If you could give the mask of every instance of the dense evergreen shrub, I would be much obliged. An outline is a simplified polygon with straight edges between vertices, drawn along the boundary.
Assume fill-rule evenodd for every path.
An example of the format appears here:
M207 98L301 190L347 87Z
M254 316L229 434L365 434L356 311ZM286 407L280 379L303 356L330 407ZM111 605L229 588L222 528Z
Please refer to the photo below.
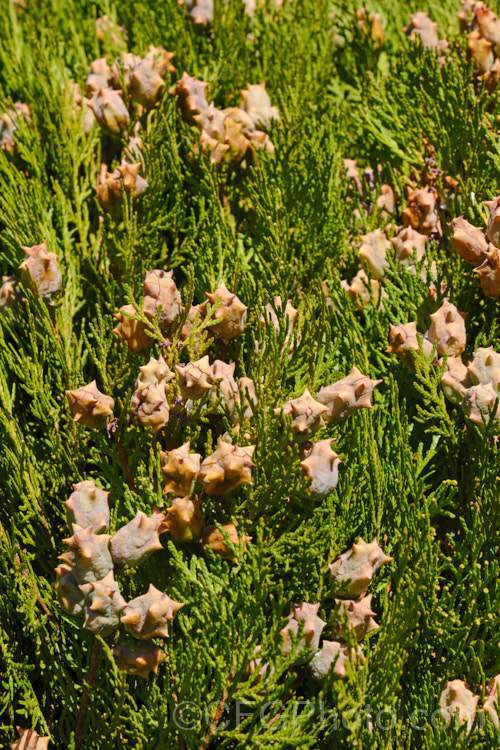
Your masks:
M499 460L494 424L485 429L467 422L460 407L447 401L439 383L444 368L417 352L413 372L387 350L389 327L415 321L423 334L445 295L466 315L466 357L482 346L499 350L499 300L484 295L476 276L451 246L448 222L461 215L479 228L487 225L486 201L500 193L499 99L475 75L457 19L458 4L381 0L368 8L380 14L386 40L381 45L359 21L354 3L314 0L259 0L252 19L240 0L215 0L213 25L199 29L188 16L184 2L144 0L118 3L83 0L0 0L0 112L21 101L30 104L31 120L19 116L14 155L0 149L0 274L17 275L26 248L46 241L62 272L61 291L45 300L36 285L24 284L15 308L0 315L0 734L2 747L15 740L17 725L51 737L49 748L284 748L487 748L499 745L494 723L478 715L470 734L466 725L438 726L439 697L449 680L464 680L483 705L489 681L500 672ZM120 672L112 655L113 636L95 635L62 609L54 587L56 566L70 532L64 504L76 483L91 479L109 494L111 534L142 512L165 509L160 453L191 441L191 450L208 457L226 430L237 444L256 444L252 480L222 497L205 496L202 507L207 524L233 524L252 539L232 547L237 564L162 534L162 547L139 566L118 574L126 601L145 593L150 583L184 605L170 624L164 659L150 680ZM150 45L163 45L175 66L156 105L140 116L146 189L138 199L126 196L118 216L104 212L94 196L102 161L112 173L120 163L124 145L96 127L84 132L85 109L74 105L73 83L83 90L90 61L105 56L111 63L122 49L144 56ZM130 352L113 332L118 309L131 304L154 341L151 356L163 355L170 367L204 356L236 363L237 376L254 379L258 399L242 437L220 405L186 416L171 399L169 425L155 434L131 421L129 407L136 377L150 355ZM392 560L378 571L369 590L379 626L363 641L364 663L348 665L346 677L315 682L297 655L298 639L284 656L281 635L293 604L318 603L327 639L336 605L328 565L360 538L379 543ZM262 149L244 166L218 169L201 150L199 131L183 121L170 89L184 72L208 83L207 96L218 107L239 106L241 88L263 82L281 117L267 128L275 154ZM377 381L372 405L322 429L341 458L338 486L323 499L313 499L300 468L300 446L293 440L291 422L277 414L284 402L343 379L354 366ZM340 283L357 274L359 237L381 227L393 238L411 189L420 188L433 168L442 236L432 235L425 252L436 268L427 280L400 267L390 252L384 280L359 310ZM217 305L182 347L181 329L191 305L201 304L222 280L249 309L243 335L226 343L211 337ZM186 313L167 334L141 310L142 283L151 269L172 270ZM73 422L65 394L93 381L114 400L114 423L95 431ZM415 11L428 11L449 43L446 60L402 31ZM289 319L275 306L279 330L261 324L262 309L278 295L299 310L293 334L287 339ZM107 13L127 34L98 41L95 20ZM375 207L382 183L391 185L399 201L389 217ZM262 680L246 674L257 645L270 668ZM357 159L362 196L347 177L344 159Z

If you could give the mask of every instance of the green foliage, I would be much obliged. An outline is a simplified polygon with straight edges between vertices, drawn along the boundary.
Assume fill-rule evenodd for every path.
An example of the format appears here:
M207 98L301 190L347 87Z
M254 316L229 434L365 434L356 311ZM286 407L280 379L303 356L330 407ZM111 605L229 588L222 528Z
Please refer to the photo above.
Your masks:
M259 0L252 20L239 0L216 0L213 29L195 30L182 3L175 2L0 1L0 112L18 101L29 102L33 123L20 122L15 157L0 149L0 271L15 275L26 247L46 241L62 267L62 292L50 304L29 289L15 311L1 311L0 324L0 734L2 747L14 740L16 724L51 736L51 748L110 750L120 745L137 749L345 747L486 748L499 744L491 722L472 730L415 729L412 714L419 708L432 715L447 680L464 679L483 700L486 683L500 671L499 457L497 440L464 423L462 412L446 401L440 387L441 367L417 354L414 374L386 351L389 326L416 320L422 332L442 299L441 280L459 309L467 312L467 354L499 341L498 300L486 299L467 266L450 248L447 222L460 214L481 227L487 217L481 202L498 193L500 145L495 129L500 105L474 78L452 4L379 2L369 9L381 13L387 39L380 48L359 25L351 2ZM75 483L89 478L110 492L111 534L141 511L164 506L158 452L191 440L191 448L206 457L224 432L240 438L219 404L207 411L202 406L186 421L172 419L157 439L129 419L129 401L143 356L129 353L112 332L119 307L130 303L154 340L153 356L163 355L170 367L204 355L236 362L237 375L254 378L259 402L242 428L256 445L253 484L203 503L207 523L234 523L253 538L234 566L195 545L164 541L164 548L135 570L120 575L125 598L142 595L150 583L186 605L175 617L158 675L148 682L117 671L109 639L96 638L62 610L53 587L54 571L68 535L64 504ZM150 43L174 52L175 70L158 105L141 119L148 189L139 200L127 200L120 221L102 212L93 194L102 161L111 172L120 163L123 147L94 128L87 134L73 99L73 83L83 89L89 62L104 55L112 62L121 45L109 38L100 46L94 20L106 13L126 29L128 51L144 55ZM444 196L444 176L459 182L441 206L442 243L428 250L436 265L436 300L428 299L428 282L391 262L381 295L357 310L339 282L356 274L358 235L389 223L377 210L369 211L345 175L345 158L374 169L399 195L394 222L400 225L406 187L418 187L429 157L440 169L436 187ZM327 566L361 537L377 540L394 560L378 573L370 590L380 629L364 641L365 663L342 679L316 683L280 651L280 634L293 602L319 602L323 621L335 608ZM245 84L264 82L282 117L269 131L276 150L246 168L217 171L204 154L193 155L199 132L183 123L169 88L185 71L209 82L209 98L220 107L237 106ZM285 401L343 378L354 365L383 382L375 391L373 410L363 410L324 430L342 459L339 485L325 500L313 503L299 468L299 448L290 438L290 425L275 413ZM215 308L198 321L184 346L181 332L189 311L223 280L249 308L244 335L225 346L210 336ZM166 342L157 322L146 319L140 303L145 272L154 268L172 269L186 309ZM115 400L115 429L96 433L72 422L64 392L93 381ZM441 66L436 53L403 36L408 12L428 9L439 25L440 38L450 39L449 61ZM261 327L261 310L276 295L292 300L300 315L291 342L283 315L278 332ZM377 719L348 729L340 717L368 707L396 718L385 730ZM267 677L245 674L258 644ZM327 280L331 306L321 289Z

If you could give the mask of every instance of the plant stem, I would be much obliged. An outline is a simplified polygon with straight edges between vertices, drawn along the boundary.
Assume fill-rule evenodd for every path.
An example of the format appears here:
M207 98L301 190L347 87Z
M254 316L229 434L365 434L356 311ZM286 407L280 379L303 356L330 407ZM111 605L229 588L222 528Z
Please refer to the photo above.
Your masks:
M203 741L202 745L200 746L200 750L207 750L211 742L212 736L215 732L222 716L226 705L226 700L228 696L230 687L235 676L233 671L230 671L228 679L228 683L224 689L218 706L213 719Z
M75 750L81 750L84 739L84 725L89 702L89 689L93 687L98 673L98 666L100 645L98 639L94 638L90 659L90 663L89 668L83 689L80 705L75 724Z
M135 482L132 474L129 469L126 454L124 448L122 444L115 434L113 432L113 438L116 445L118 451L129 488L134 492L136 492Z

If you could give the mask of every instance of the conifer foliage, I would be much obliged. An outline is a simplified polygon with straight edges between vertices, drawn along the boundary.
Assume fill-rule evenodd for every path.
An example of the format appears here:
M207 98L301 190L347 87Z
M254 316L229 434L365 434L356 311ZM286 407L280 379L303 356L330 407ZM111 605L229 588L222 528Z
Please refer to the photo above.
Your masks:
M346 0L140 0L129 2L0 0L0 738L2 747L64 750L266 748L488 748L499 743L500 522L498 437L500 433L500 137L500 22L495 9L475 0L445 4L374 2L358 8Z

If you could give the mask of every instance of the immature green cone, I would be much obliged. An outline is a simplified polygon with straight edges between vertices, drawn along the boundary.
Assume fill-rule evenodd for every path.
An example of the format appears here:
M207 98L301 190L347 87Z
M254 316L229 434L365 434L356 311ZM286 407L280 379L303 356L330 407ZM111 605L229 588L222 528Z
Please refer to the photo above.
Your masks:
M213 319L218 322L211 326L210 330L215 337L227 342L239 336L243 332L246 320L247 312L247 308L236 295L230 292L222 281L214 293L204 293L208 301L204 304L204 312L206 312L207 302L211 305L219 304L213 315Z
M288 655L292 648L292 637L299 635L299 624L303 624L302 632L298 644L298 652L299 657L297 663L302 663L309 660L319 647L319 643L322 631L327 623L317 616L320 604L311 604L303 602L299 605L293 607L286 626L280 632L283 640L282 647L282 651L284 655Z
M489 40L485 39L479 31L476 29L467 34L467 49L468 57L472 59L474 64L474 73L479 76L486 74L492 66L494 62L493 44Z
M87 480L73 485L74 491L64 503L67 509L68 522L71 524L77 524L83 528L91 527L94 533L106 532L109 527L110 513L108 503L108 498L109 492L104 491L96 487L94 480Z
M379 13L368 13L369 27L369 31L365 22L367 14L367 8L360 8L357 12L358 25L363 31L368 32L375 49L377 49L383 46L385 42L385 31L382 23L382 19Z
M396 326L390 324L389 342L389 346L386 351L388 353L396 354L410 370L414 370L415 357L414 354L419 352L419 342L417 336L417 330L415 321L409 323ZM433 346L426 338L422 338L422 350L425 357L431 357Z
M493 64L485 74L477 79L481 82L484 82L485 89L491 94L497 87L500 81L500 58L496 58Z
M21 282L24 287L28 289L36 288L40 294L44 299L51 299L61 288L61 276L58 263L58 259L56 254L47 252L47 241L37 246L29 247L21 247L27 257L19 267L21 271Z
M121 165L117 168L116 172L118 172L123 190L129 194L136 198L143 194L148 186L147 180L140 176L139 172L143 165L141 162L134 163L130 163L126 161L122 161Z
M75 390L67 390L66 394L68 401L71 414L74 421L92 429L101 429L105 427L113 412L114 403L114 399L106 395L99 391L95 380L89 384L81 387Z
M142 677L149 680L151 673L157 674L159 665L165 657L164 652L151 641L137 642L120 641L113 649L113 655L118 669L131 675Z
M105 638L113 634L118 628L120 624L120 614L124 610L126 603L119 590L118 585L114 578L113 571L110 571L102 580L89 583L81 587L85 592L86 596L85 605L85 616L84 627Z
M496 352L491 345L490 347L479 348L474 352L472 361L466 367L473 385L482 384L492 383L494 389L498 390L500 386L500 353Z
M495 425L500 424L500 402L495 412L495 404L500 396L491 383L483 384L481 383L466 389L462 401L462 409L467 420L476 425L483 433L491 420Z
M236 164L241 163L248 153L250 148L250 141L245 132L242 124L226 116L224 123L224 142L228 147L226 160Z
M420 233L429 234L439 230L439 218L436 212L438 197L437 190L433 187L429 187L422 189L416 189L410 192L408 199L408 206L404 209L402 214L403 222L405 227L411 227Z
M159 384L163 383L167 385L170 381L174 379L175 375L170 369L161 355L156 359L151 357L146 365L139 366L139 374L134 387L138 388L142 385L155 384Z
M489 217L486 235L489 241L498 247L500 244L500 196L498 196L489 201L485 201L484 204L489 210Z
M159 75L163 77L167 73L173 73L176 69L171 63L172 58L174 57L174 53L169 52L162 46L149 45L147 54L145 55L145 59L153 62Z
M242 99L241 104L241 108L245 110L253 122L254 127L262 127L269 129L273 120L280 120L278 108L271 105L271 100L265 88L265 83L260 84L247 84L247 90L241 90Z
M218 496L225 494L244 484L252 484L252 479L251 471L254 466L252 458L256 445L244 446L242 447L228 443L221 439L215 452L204 459L200 466L199 479L206 493Z
M287 401L281 408L274 409L276 414L292 415L292 432L294 437L299 443L309 439L319 430L325 426L324 417L328 410L327 406L312 397L307 388L302 395L298 398Z
M85 84L86 95L90 97L101 89L105 89L111 86L113 78L113 70L108 64L106 58L101 58L95 60L90 63L89 72Z
M338 483L338 467L340 463L338 455L330 448L334 438L328 438L312 444L305 459L300 462L301 468L305 476L312 480L309 489L310 494L315 498L320 498L325 497L333 491Z
M138 174L141 167L141 163L131 164L127 162L123 161L121 165L112 173L107 172L104 164L100 174L96 188L96 197L102 209L116 216L121 216L124 191L136 198L140 196L146 189L148 185L147 181Z
M194 116L198 115L209 106L206 97L206 90L208 83L199 80L194 77L190 77L185 71L181 78L170 92L177 97L177 103L181 111L182 117L187 124L196 124L194 120Z
M263 311L260 317L260 325L264 328L271 324L277 333L280 329L280 320L276 311L280 312L282 318L287 320L287 338L292 334L298 315L298 310L293 307L290 299L287 300L284 309L282 300L280 296L273 297L273 304L269 303L263 307Z
M83 612L85 597L73 573L70 565L64 564L60 564L54 569L57 577L54 586L61 606L69 615L76 616Z
M244 674L247 678L257 672L257 682L259 682L263 679L272 677L276 670L267 662L263 663L262 657L256 655L260 653L262 648L261 644L254 647L253 655L254 657L249 661L245 669Z
M498 693L498 686L500 682L500 675L497 675L489 682L486 688L486 694L487 698L483 705L483 712L488 715L494 726L498 730L500 726L498 711L499 698Z
M7 310L12 310L13 314L17 311L19 299L21 295L20 290L20 280L15 275L1 276L2 283L0 287L0 315L5 314Z
M202 28L209 26L213 23L214 11L214 0L187 0L186 5L189 10L189 15L195 27Z
M492 10L483 2L476 2L474 9L475 22L481 35L495 46L495 52L498 56L500 49L500 20Z
M369 233L361 236L362 243L358 252L361 259L365 261L372 275L377 279L383 278L388 267L387 252L391 247L391 243L387 238L384 231L379 228Z
M126 606L121 617L121 622L129 633L135 637L144 640L156 637L169 637L168 623L174 619L174 615L183 607L184 603L177 602L171 599L167 594L163 593L150 584L148 592L130 601Z
M238 557L227 544L224 532L233 546L238 547L240 543L240 539L236 528L233 523L222 525L220 529L216 525L211 525L205 528L201 541L202 546L204 550L211 548L212 552L223 559L230 560L231 562L238 563ZM246 535L243 531L242 536L243 551L247 551L247 542L251 540L251 537Z
M135 567L150 556L155 551L163 548L159 538L160 534L165 532L164 523L165 518L163 514L155 511L151 516L147 516L144 512L139 510L134 519L117 531L111 538L110 542L111 554L114 564L121 567Z
M181 335L182 340L185 341L192 333L195 321L199 324L200 322L204 320L205 314L205 309L200 305L194 305L189 308L187 319L182 328ZM199 350L196 344L194 349L195 353Z
M83 132L87 134L91 132L95 124L95 117L88 105L90 101L85 97L81 95L79 85L75 83L73 86L73 102L75 106L74 115L76 119L80 117L80 113L83 109L84 113L82 120L82 126Z
M200 130L205 132L207 136L218 141L223 142L225 134L224 125L227 110L221 110L215 107L213 103L211 103L197 115L192 116L194 121Z
M89 104L99 125L105 133L114 136L124 136L126 135L130 117L119 91L109 88L105 89L101 88L94 92Z
M163 270L156 269L147 272L145 278L143 285L144 305L143 307L144 313L148 318L154 319L161 304L162 309L158 320L159 324L162 329L167 329L182 312L182 301L181 296L173 279L173 270L167 272Z
M439 44L439 39L437 31L438 24L430 20L428 13L424 12L418 12L410 15L410 23L403 29L407 36L412 40L419 36L424 46L437 48Z
M414 254L419 262L425 257L426 244L428 239L427 235L421 233L417 231L411 226L406 226L390 241L394 247L399 266L410 266L413 262Z
M122 50L111 67L112 77L112 81L111 86L118 91L124 83L128 92L130 88L131 73L143 59L139 56Z
M159 73L154 61L150 59L143 59L138 64L131 72L129 90L133 100L148 109L152 108L159 99L165 85L165 82Z
M466 344L466 336L465 321L466 313L459 312L455 306L446 298L443 302L441 307L434 313L430 315L431 323L428 333L428 339L432 344L437 343L437 352L439 356L447 355L454 356L458 356L464 351Z
M334 675L339 678L344 678L347 674L346 666L349 661L355 666L363 664L366 660L363 654L361 645L350 650L345 644L339 642L324 640L321 649L314 656L309 665L310 672L314 680L321 681L327 677L333 667Z
M210 397L213 402L216 402L219 396L230 412L234 404L234 400L238 392L238 386L234 378L235 363L227 363L221 360L215 360L212 365L212 380L214 383L210 393Z
M473 269L478 275L483 292L488 296L495 298L500 298L500 249L490 243L488 249L484 254L484 259L481 265Z
M180 497L189 496L191 492L200 470L201 455L196 453L189 453L190 441L179 447L167 452L161 452L160 456L161 462L161 468L165 478L164 494L171 492Z
M476 713L477 706L479 698L472 693L466 683L460 679L457 679L447 682L440 696L439 703L441 717L447 726L457 721L460 726L466 725L469 732L472 727Z
M133 412L135 421L142 427L150 427L154 435L166 426L169 420L169 408L166 395L168 386L164 383L156 384L139 385L132 394L130 406Z
M441 386L446 397L453 403L457 405L461 404L467 388L471 386L471 380L468 369L464 364L460 357L452 357L448 356L446 360L446 370L441 377Z
M176 365L177 375L177 380L183 401L191 400L194 401L201 399L213 386L212 373L208 355L206 355L199 360L182 365Z
M361 538L353 544L351 549L341 555L329 566L330 574L333 584L334 594L338 597L344 599L358 599L364 597L375 573L384 564L389 562L393 559L385 555L374 538L369 544Z
M210 156L210 162L213 166L221 168L223 164L225 164L228 159L229 145L221 142L207 134L205 130L201 130L200 141L202 148L202 153ZM197 155L198 151L196 144L194 148L194 153Z
M70 547L70 550L60 555L59 559L71 566L73 574L79 585L102 580L113 568L113 561L110 554L109 545L110 536L106 534L94 534L91 527L85 529L73 523L73 536L62 541Z
M228 413L234 425L239 424L240 418L240 411L242 411L241 417L245 420L250 419L253 415L252 403L255 407L258 402L255 385L254 381L250 378L246 377L238 378L237 388L238 387L237 393L233 401L228 404Z
M379 195L377 199L376 206L379 211L382 218L387 218L394 213L398 199L397 195L391 185L384 183L380 187Z
M15 134L19 126L19 120L23 119L31 124L31 112L28 104L20 102L16 102L13 106L8 108L6 112L0 114L0 149L11 156L15 156L18 152Z
M342 641L346 641L346 633L344 623L346 617L347 620L347 630L353 630L357 640L359 642L369 633L379 628L378 624L374 621L376 614L371 608L372 593L359 600L336 600L337 607L331 623L333 627L331 632L332 636L338 640Z
M449 241L451 245L466 262L475 265L482 263L485 254L488 249L488 242L483 232L480 228L475 227L462 217L459 217L452 220L449 225L452 230L453 234Z
M377 279L369 278L364 269L360 269L350 283L346 280L341 280L341 286L353 301L357 310L361 310L365 307L370 304L372 297L375 302L379 299L380 287L380 283ZM382 291L382 297L387 297L386 291Z
M130 316L136 315L136 311L133 305L129 304L121 307L119 311L114 317L118 319L119 323L113 330L122 343L127 343L129 350L134 353L141 353L148 350L152 346L154 339L147 333L146 328L143 322Z
M372 409L371 398L374 388L382 382L382 380L372 380L360 372L358 368L353 367L348 375L341 380L321 389L316 396L316 400L328 408L322 418L327 422L337 422L349 416L356 411L362 408Z
M9 743L10 750L48 750L50 740L50 736L40 736L36 731L29 729L23 729L18 726L16 728L19 738L16 742Z
M201 510L201 500L187 496L174 498L170 507L166 509L164 526L171 536L174 541L181 542L191 542L200 538L206 525Z

